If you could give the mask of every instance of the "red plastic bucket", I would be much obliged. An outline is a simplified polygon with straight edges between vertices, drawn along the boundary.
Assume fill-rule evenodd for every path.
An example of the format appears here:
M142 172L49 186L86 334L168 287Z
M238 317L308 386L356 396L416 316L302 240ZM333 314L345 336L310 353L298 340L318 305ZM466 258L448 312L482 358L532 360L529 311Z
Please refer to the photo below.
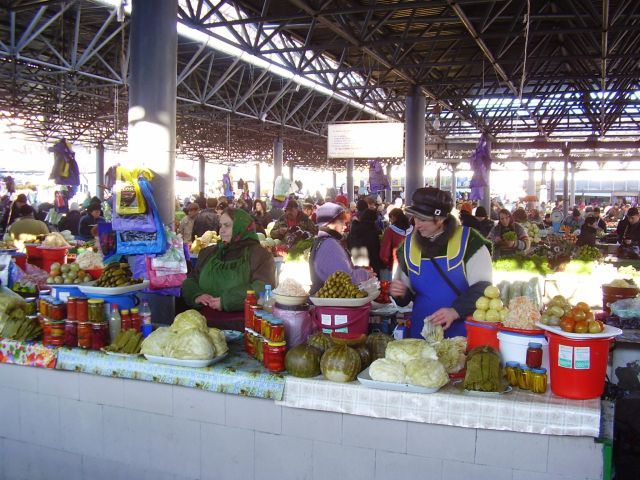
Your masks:
M497 336L498 332L498 328L497 324L483 322L479 322L471 320L466 320L465 323L467 334L467 352L478 346L490 346L499 351L499 341Z
M23 271L26 270L27 259L27 255L23 253L17 253L11 254L17 266L21 268Z
M25 244L25 247L27 255L27 259L28 263L41 268L42 264L42 252L38 245L31 245Z
M360 307L336 307L316 306L313 312L313 319L316 327L326 333L336 332L347 333L364 334L368 333L370 303Z
M53 263L58 263L62 264L66 263L68 248L39 248L42 255L42 266L41 268L47 272L50 272L50 268Z
M610 344L614 338L594 339L573 339L547 332L547 337L549 341L550 367L550 381L552 392L556 395L566 398L580 400L590 399L599 397L603 394L605 382Z

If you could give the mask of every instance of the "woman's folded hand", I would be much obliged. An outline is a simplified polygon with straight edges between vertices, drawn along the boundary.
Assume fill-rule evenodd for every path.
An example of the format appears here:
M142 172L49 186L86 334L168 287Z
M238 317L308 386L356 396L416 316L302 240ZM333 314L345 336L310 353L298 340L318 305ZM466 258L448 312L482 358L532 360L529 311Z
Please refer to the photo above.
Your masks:
M219 297L214 297L208 294L203 294L195 298L195 303L203 305L216 310L221 310L221 302Z

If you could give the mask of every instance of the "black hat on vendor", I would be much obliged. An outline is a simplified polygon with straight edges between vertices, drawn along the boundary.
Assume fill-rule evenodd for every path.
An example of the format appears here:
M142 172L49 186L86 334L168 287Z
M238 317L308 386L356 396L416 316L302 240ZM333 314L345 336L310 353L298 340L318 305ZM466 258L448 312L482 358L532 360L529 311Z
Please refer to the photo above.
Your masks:
M319 227L323 227L331 223L336 220L344 214L344 208L342 205L330 202L326 202L316 210L316 222Z
M453 200L450 193L433 187L424 187L416 190L412 197L412 205L406 208L407 213L423 219L431 219L435 217L446 217L451 211L453 207Z

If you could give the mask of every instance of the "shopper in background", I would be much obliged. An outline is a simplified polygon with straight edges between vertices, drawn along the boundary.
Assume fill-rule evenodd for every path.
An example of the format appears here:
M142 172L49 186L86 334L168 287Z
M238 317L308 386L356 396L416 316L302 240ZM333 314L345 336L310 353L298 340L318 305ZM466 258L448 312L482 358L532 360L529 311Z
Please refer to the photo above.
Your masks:
M3 217L1 225L2 229L6 231L7 227L19 217L20 217L20 211L23 206L27 205L27 198L25 194L19 194L9 207L6 208Z
M475 212L475 216L477 220L477 229L483 236L488 237L491 230L495 225L495 222L491 220L487 217L487 213L486 209L482 206L478 206Z
M318 231L317 227L313 224L309 218L300 210L298 202L295 200L290 200L285 208L285 215L274 224L270 234L271 238L276 239L283 240L288 231L297 227L304 232L307 232L312 235L316 235Z
M618 223L617 230L618 242L622 245L640 245L640 216L638 208L632 207L628 209L626 216Z
M58 224L59 231L69 230L76 237L79 233L79 223L82 216L80 212L80 208L77 203L73 202L70 206L67 214L62 218Z
M79 222L78 234L78 238L86 241L94 238L93 228L97 226L97 224L105 222L105 219L101 215L101 206L92 202L88 207L86 215L82 216Z
M236 313L243 311L245 298L247 290L263 291L265 284L275 285L275 264L272 254L261 247L256 232L255 223L251 216L242 210L227 207L220 218L220 243L201 250L196 266L184 282L182 288L182 295L189 306L199 308L212 326L242 330L244 326L242 316Z
M601 211L600 207L594 207L592 215L593 216L597 219L597 221L594 227L598 228L604 232L606 232L607 228L607 227L605 220L601 217Z
M525 252L530 246L530 241L526 232L522 226L514 221L511 213L505 209L499 211L499 220L498 224L494 226L487 237L494 245L494 256L497 258L507 255L512 255L518 252ZM515 232L515 239L503 238L509 232Z
M267 209L266 203L260 199L256 199L253 203L253 209L252 216L256 223L256 232L265 234L267 227L272 220L271 216Z
M563 221L563 226L568 227L570 230L572 232L580 228L584 222L584 218L583 218L579 209L574 207L571 214L566 217Z
M473 210L473 205L468 202L464 202L460 205L459 212L459 219L461 224L468 227L473 228L479 231L479 222L477 218L472 214Z
M220 227L220 222L218 213L216 212L216 208L218 205L218 200L214 198L207 198L206 203L206 208L198 213L194 220L192 231L192 237L189 241L196 237L200 237L207 231L213 231L218 232Z
M370 209L366 209L360 216L357 221L352 222L350 231L347 237L347 246L354 264L360 266L371 267L378 277L380 276L381 264L379 257L380 247L380 231L376 225L377 215L377 211Z
M576 246L579 247L585 245L594 247L597 239L597 232L598 230L596 226L597 218L592 216L588 216L585 220L576 241Z
M187 215L182 218L179 225L178 230L179 234L181 235L184 242L188 243L193 240L193 230L195 219L200 211L199 207L197 203L193 202L186 207L186 211Z
M347 273L355 284L365 281L373 275L364 268L354 266L349 254L342 245L343 236L347 216L342 206L328 201L316 210L319 232L312 245L309 262L312 285L310 291L313 296L324 284L331 274L340 271Z
M8 231L13 240L23 241L25 240L23 236L40 235L45 235L49 233L49 230L45 222L38 220L34 218L34 210L31 206L24 204L20 209L18 218L9 226Z
M410 223L408 218L400 208L394 208L389 213L389 220L390 224L385 231L383 237L380 249L380 256L382 271L381 269L380 280L390 280L394 267L397 263L397 249L405 240L408 235L413 231L413 227Z

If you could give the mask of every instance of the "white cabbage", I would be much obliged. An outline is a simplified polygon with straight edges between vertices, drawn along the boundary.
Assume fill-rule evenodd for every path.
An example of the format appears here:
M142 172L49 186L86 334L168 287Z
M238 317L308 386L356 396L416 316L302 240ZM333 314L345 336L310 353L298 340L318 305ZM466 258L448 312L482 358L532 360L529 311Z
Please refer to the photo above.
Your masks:
M467 341L466 337L459 336L457 337L447 338L437 343L432 344L436 351L438 356L438 360L443 364L448 373L456 373L463 369L464 367L466 359L466 353Z
M168 344L176 334L171 331L169 327L161 327L152 332L148 337L144 339L141 345L141 353L144 354L156 356L164 356L165 349Z
M371 363L369 367L369 374L372 379L377 381L397 383L404 383L406 374L404 365L401 362L384 358L380 358Z
M448 375L444 367L438 360L413 359L405 365L406 369L406 382L410 384L430 388L439 388L448 383L449 379Z
M170 328L174 333L178 333L184 330L191 329L195 329L203 333L208 334L208 329L205 317L196 310L194 309L190 309L176 316Z
M386 348L385 357L392 360L398 361L406 365L407 362L417 359L436 360L438 359L435 349L424 340L418 339L403 339L401 340L396 340L388 343Z
M165 356L179 359L196 360L205 360L214 358L215 354L215 349L212 341L208 334L203 333L197 329L191 328L177 333L168 343L165 348Z
M215 351L215 357L222 355L228 351L229 349L227 345L225 336L223 331L216 328L208 328L208 334L213 344Z

